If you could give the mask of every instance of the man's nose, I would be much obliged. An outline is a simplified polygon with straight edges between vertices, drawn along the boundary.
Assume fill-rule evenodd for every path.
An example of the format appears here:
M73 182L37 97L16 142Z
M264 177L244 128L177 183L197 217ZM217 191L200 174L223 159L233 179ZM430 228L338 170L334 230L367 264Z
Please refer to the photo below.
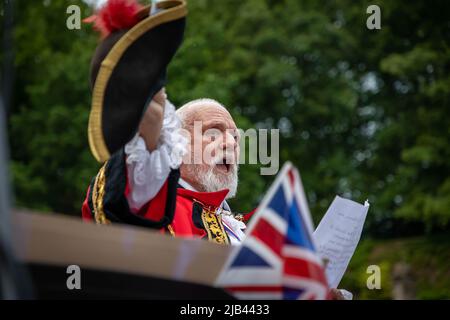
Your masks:
M222 145L221 146L223 150L233 151L237 148L238 144L234 136L229 133L226 133L223 137Z

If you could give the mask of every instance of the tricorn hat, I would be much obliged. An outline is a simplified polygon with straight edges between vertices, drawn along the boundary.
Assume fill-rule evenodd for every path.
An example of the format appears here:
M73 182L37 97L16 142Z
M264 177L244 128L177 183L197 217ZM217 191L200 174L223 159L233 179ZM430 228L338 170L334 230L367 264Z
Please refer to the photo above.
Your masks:
M135 135L142 117L152 98L166 84L166 68L182 42L187 12L185 0L168 0L155 3L151 14L151 6L142 6L133 0L109 0L103 8L94 16L88 18L86 22L95 22L95 26L102 34L102 39L95 51L91 64L91 74L92 102L88 128L89 145L94 156L100 163L108 160L110 156L124 146Z

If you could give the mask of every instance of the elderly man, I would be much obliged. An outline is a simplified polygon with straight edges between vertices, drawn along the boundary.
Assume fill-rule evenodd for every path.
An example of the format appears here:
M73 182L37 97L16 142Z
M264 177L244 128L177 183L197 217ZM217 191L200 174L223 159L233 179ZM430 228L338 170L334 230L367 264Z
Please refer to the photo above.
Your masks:
M112 157L102 168L91 184L83 206L82 215L85 220L94 220L98 223L120 222L157 228L162 232L177 236L204 238L220 244L237 244L244 239L245 215L233 215L226 201L236 194L238 180L239 136L236 126L229 112L217 101L210 99L200 99L188 103L176 111L162 90L154 97L141 122L138 133L120 152ZM176 174L178 169L181 175L177 187L175 196L171 197L169 184L178 178ZM174 215L165 219L171 223L165 225L151 222L163 221L170 205L175 205Z
M238 166L237 161L240 152L239 143L239 133L235 124L230 114L221 104L214 100L210 99L199 99L186 104L177 111L183 127L187 132L191 140L191 152L188 153L181 167L181 184L189 188L204 192L213 192L228 189L227 199L235 196L237 190L238 178ZM208 147L211 151L209 154L205 152Z
M138 133L125 147L122 151L114 155L102 168L90 185L82 210L83 219L101 224L113 222L125 223L156 228L163 233L169 233L173 236L204 238L219 244L239 244L244 238L245 222L251 214L243 215L233 215L225 199L233 198L237 190L238 181L239 135L235 124L229 112L217 101L210 99L200 99L189 102L176 111L163 90L154 97L141 122ZM157 221L162 221L170 203L169 185L173 180L177 181L176 194L172 201L175 206L174 215L167 224L158 224ZM340 300L345 299L341 290L330 289L330 298ZM181 178L175 173L179 167L181 174Z

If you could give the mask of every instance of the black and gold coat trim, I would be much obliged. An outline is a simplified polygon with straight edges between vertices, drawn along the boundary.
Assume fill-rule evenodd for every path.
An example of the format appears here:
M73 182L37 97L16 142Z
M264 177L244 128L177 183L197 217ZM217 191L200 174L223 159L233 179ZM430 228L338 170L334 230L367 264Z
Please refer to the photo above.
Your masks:
M88 203L93 218L97 224L107 224L111 222L122 223L156 229L166 228L172 222L175 212L177 187L180 174L178 169L171 170L168 179L168 186L165 210L163 218L159 221L153 221L139 216L131 212L126 198L124 193L126 186L126 171L125 154L122 148L112 156L102 167L96 177L92 180L88 197Z
M194 200L193 207L193 211L192 216L194 224L197 228L204 229L207 233L208 240L215 243L219 244L223 244L227 245L230 244L230 240L226 232L220 215L217 215L217 208L212 207L203 205L202 203Z

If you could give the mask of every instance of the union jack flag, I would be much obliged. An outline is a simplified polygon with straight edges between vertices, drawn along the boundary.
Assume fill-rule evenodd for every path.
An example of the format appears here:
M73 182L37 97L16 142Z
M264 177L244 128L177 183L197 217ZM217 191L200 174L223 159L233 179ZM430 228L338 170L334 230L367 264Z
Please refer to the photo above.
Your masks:
M306 199L299 174L295 167L290 163L286 163L257 210L246 231L246 237L241 246L235 247L216 281L216 285L223 288L239 299L300 299L304 300L327 299L329 291L321 259L316 255L312 235L312 223Z

